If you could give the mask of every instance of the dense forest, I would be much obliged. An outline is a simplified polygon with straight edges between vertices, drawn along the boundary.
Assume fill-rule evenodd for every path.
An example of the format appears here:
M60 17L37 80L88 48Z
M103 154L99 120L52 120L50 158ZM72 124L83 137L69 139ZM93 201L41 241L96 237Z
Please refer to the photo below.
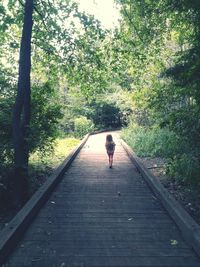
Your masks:
M105 29L95 17L80 11L77 3L69 0L44 1L40 0L5 0L0 3L0 165L0 193L1 203L11 194L15 204L19 205L27 199L27 193L33 169L30 159L36 152L40 163L44 164L44 154L51 158L56 140L68 136L82 138L87 132L110 128L122 128L122 136L133 148L139 156L161 157L166 160L166 172L182 183L195 186L199 185L200 171L200 74L200 3L196 0L115 0L121 14L119 27L112 31Z

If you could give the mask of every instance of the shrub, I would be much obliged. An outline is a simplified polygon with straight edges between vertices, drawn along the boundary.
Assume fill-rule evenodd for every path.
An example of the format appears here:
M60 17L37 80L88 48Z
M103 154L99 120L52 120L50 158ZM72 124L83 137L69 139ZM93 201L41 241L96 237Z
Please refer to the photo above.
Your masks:
M178 153L179 148L178 146L179 142L179 138L172 132L167 129L161 129L157 127L149 129L149 128L142 127L135 124L132 124L127 128L122 131L122 137L135 151L138 155L139 156L154 156L167 157L172 155L173 154Z
M30 153L40 149L43 153L52 149L52 144L59 134L58 127L59 122L62 117L61 106L55 96L55 90L48 82L39 86L33 85L32 88L32 113L30 127L30 133L28 142L29 144ZM0 173L1 171L1 167L7 164L11 164L13 160L12 130L12 110L14 102L14 89L10 88L10 95L6 94L0 98L0 123L1 127L0 136Z
M83 116L80 117L75 119L74 122L74 132L75 136L81 138L86 134L93 131L94 129L94 125L92 121Z
M43 153L47 153L53 151L53 143L59 135L59 129L58 125L63 116L62 111L62 107L59 100L56 96L56 89L50 83L46 82L46 83L40 85L32 85L32 112L30 128L29 144L29 148L31 153L39 149Z
M200 183L200 167L198 159L196 158L191 154L188 154L184 153L181 155L176 155L172 158L168 159L167 172L170 175L174 177L180 182L187 184L193 185L199 185Z
M177 135L173 132L166 128L160 129L159 127L149 128L142 127L135 124L130 124L127 128L122 131L122 138L131 146L138 156L147 157L161 157L166 159L167 165L166 172L171 176L175 178L181 182L186 183L192 185L196 185L200 183L200 168L199 161L194 148L187 142L181 137Z

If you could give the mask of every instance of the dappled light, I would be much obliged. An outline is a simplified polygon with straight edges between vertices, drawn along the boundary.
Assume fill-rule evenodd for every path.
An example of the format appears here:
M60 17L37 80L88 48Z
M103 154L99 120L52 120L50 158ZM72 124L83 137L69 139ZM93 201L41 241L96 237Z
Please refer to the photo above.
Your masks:
M20 255L31 255L31 261L16 254L8 267L35 266L61 267L68 266L112 266L199 267L200 235L200 78L200 5L197 0L174 1L170 0L58 0L51 1L33 0L0 0L0 224L3 240L0 244L0 265L9 257L10 249L36 216L36 226L29 226L35 239L28 239L18 247ZM41 234L41 242L37 243ZM44 231L46 225L50 228ZM37 215L41 208L41 214Z

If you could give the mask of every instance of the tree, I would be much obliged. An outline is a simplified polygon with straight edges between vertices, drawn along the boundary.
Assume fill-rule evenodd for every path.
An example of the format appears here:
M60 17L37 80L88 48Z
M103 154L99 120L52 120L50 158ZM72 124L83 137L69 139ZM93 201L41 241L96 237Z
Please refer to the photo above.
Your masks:
M13 127L14 149L15 178L16 192L16 201L17 205L25 200L25 195L27 192L27 186L26 186L28 175L28 165L29 151L28 142L30 122L31 110L30 102L31 88L30 80L31 64L31 41L33 21L32 22L33 8L33 0L26 0L24 8L24 19L22 35L20 48L19 65L19 74L18 81L17 94L13 114Z
M173 173L178 173L182 176L187 174L190 179L199 181L199 175L200 169L199 165L200 157L199 151L200 145L200 95L199 91L200 85L199 73L200 67L200 45L199 41L200 31L200 4L195 0L180 0L176 1L168 0L137 0L133 1L127 0L117 0L121 5L121 10L123 17L121 28L117 37L121 46L118 46L118 54L120 54L122 64L127 61L127 71L132 80L130 85L134 106L134 120L147 128L159 127L174 132L178 137L179 142L174 147L174 150L171 156L171 162L174 167ZM187 158L191 159L188 164ZM177 145L180 149L175 149ZM182 167L182 173L179 172Z

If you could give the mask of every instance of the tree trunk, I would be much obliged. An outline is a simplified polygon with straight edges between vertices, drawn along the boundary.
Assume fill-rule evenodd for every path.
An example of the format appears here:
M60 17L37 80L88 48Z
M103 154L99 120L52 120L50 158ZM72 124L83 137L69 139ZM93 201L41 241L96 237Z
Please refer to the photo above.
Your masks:
M28 146L28 138L30 123L30 113L31 109L30 104L30 99L31 87L30 83L31 61L31 43L32 27L33 23L32 19L33 9L33 0L26 0L25 5L24 16L24 20L22 34L20 50L19 61L19 74L18 79L17 94L13 114L13 128L14 150L14 163L15 167L14 178L14 199L17 206L22 204L25 200L27 192L28 166L29 151Z

